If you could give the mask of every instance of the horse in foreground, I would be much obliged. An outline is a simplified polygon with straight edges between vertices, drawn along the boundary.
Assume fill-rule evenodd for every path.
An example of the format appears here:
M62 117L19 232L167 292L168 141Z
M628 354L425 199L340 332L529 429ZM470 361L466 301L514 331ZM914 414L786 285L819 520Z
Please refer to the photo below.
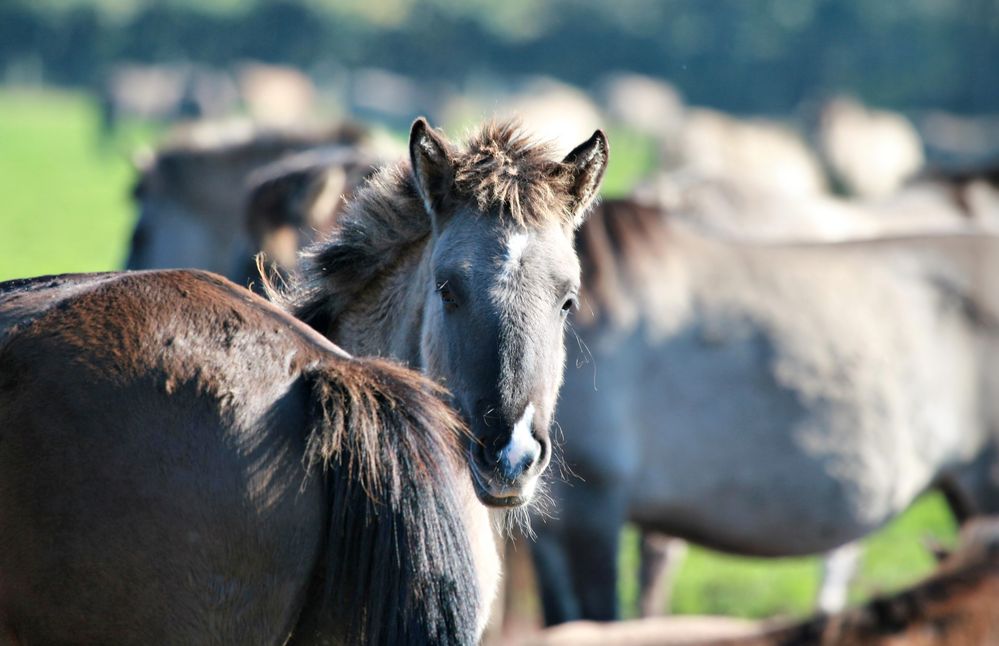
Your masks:
M581 272L573 245L573 232L584 220L598 191L608 157L608 142L599 130L559 161L548 147L537 143L512 123L487 123L462 144L452 144L420 118L410 133L409 159L381 169L354 193L349 205L334 220L329 236L306 249L299 272L290 277L287 289L269 289L270 296L299 318L353 354L388 356L420 370L448 387L455 407L476 438L467 455L477 495L485 505L515 509L532 500L551 457L550 425L564 369L564 330L567 314L576 304Z
M472 489L464 461L467 442L457 417L440 401L441 390L417 374L384 361L354 359L299 322L238 286L205 272L171 271L50 277L0 283L0 643L473 644L481 632L499 568L488 519Z
M999 487L995 481L999 386L993 368L999 352L999 293L992 279L999 265L999 238L986 235L917 236L838 243L750 244L708 237L654 209L627 202L606 202L578 231L578 248L583 268L582 308L574 323L581 347L590 349L566 374L557 420L565 434L564 457L569 481L554 481L550 490L560 514L536 527L535 559L548 623L582 619L610 620L617 616L617 558L621 525L631 520L645 532L661 532L734 553L759 557L825 553L880 528L929 488L942 488L959 519L999 511Z

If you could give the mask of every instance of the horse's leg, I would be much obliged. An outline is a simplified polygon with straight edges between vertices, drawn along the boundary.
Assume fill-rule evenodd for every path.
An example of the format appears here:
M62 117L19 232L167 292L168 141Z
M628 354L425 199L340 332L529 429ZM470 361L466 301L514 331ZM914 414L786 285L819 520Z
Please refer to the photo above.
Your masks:
M543 526L538 528L536 539L532 546L532 551L542 606L546 625L553 625L579 619L581 615L579 604L574 591L566 546L564 545L562 532L554 528Z
M600 489L577 487L573 492L574 499L586 505L578 510L574 505L563 505L557 528L539 529L533 550L546 625L551 625L580 619L608 621L618 618L617 580L618 576L617 564L621 530L625 517L624 495L616 491L609 493Z
M640 617L654 617L667 614L673 583L687 546L684 540L651 531L642 531L639 580L640 586L639 609Z
M618 590L618 558L621 532L626 516L626 498L622 487L611 486L600 488L591 488L585 509L574 515L566 535L566 545L573 574L573 582L583 619L598 621L611 621L619 618Z
M999 514L999 442L989 442L972 461L957 468L938 479L936 486L943 494L956 523L959 527L976 516Z
M819 610L827 614L832 614L843 610L847 604L849 584L855 574L859 559L862 554L862 547L859 542L851 542L827 553L824 558L823 565L823 577L817 597L816 605Z

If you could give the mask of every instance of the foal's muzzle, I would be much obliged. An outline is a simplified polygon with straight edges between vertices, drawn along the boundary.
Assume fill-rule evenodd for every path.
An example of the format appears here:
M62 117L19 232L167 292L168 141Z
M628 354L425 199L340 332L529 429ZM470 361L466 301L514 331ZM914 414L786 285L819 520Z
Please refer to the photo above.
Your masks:
M469 449L468 459L473 482L476 493L482 503L488 506L499 507L515 507L529 503L536 489L538 478L547 465L550 452L548 441L540 441L532 437L529 442L518 444L509 443L497 452L479 443L472 443Z

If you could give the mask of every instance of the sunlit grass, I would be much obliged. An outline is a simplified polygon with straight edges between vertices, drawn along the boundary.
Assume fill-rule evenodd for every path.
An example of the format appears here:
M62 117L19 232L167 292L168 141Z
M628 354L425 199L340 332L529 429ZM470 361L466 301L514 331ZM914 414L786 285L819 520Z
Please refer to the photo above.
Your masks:
M803 616L812 612L821 577L821 561L817 558L792 558L768 559L735 557L691 545L677 575L670 611L679 614L721 614L755 618L776 616ZM922 498L905 513L864 541L861 565L850 591L850 602L861 602L876 595L901 589L928 574L934 567L933 557L924 546L933 543L952 548L956 540L956 527L942 495L930 494ZM621 557L622 579L619 591L623 610L627 616L635 616L638 591L639 536L633 527L625 530Z
M606 197L625 197L634 187L657 163L658 155L657 146L650 138L625 128L612 127L607 130L608 142L610 146L610 161L603 181L602 194Z
M109 270L121 266L133 214L127 196L134 174L126 157L115 144L103 148L98 138L98 111L94 102L77 94L20 92L0 91L0 225L0 279L53 273Z

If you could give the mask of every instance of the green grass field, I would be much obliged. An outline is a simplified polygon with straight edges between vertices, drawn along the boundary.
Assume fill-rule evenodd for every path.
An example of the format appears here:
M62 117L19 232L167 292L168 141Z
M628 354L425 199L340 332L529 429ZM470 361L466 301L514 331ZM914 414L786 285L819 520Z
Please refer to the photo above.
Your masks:
M150 136L149 128L131 128L105 147L99 143L97 106L81 94L0 92L0 274L0 280L50 273L110 270L121 266L134 216L127 194L135 175L128 161L127 146ZM716 613L752 617L805 614L810 611L819 578L819 562L812 558L762 560L735 558L692 547L683 563L672 599L675 613ZM931 494L866 542L863 566L851 592L854 601L910 583L932 569L932 561L922 544L928 538L949 546L954 543L955 529L941 497ZM654 159L654 147L634 134L611 130L612 160L605 186L607 193L623 194ZM626 614L633 615L637 589L637 535L629 529L621 556L623 575L621 594Z
M0 95L0 194L4 198L0 210L0 279L51 273L113 269L122 263L132 219L127 189L133 174L127 159L113 150L102 151L97 140L98 113L92 103L77 95L47 93L43 95L6 92Z

